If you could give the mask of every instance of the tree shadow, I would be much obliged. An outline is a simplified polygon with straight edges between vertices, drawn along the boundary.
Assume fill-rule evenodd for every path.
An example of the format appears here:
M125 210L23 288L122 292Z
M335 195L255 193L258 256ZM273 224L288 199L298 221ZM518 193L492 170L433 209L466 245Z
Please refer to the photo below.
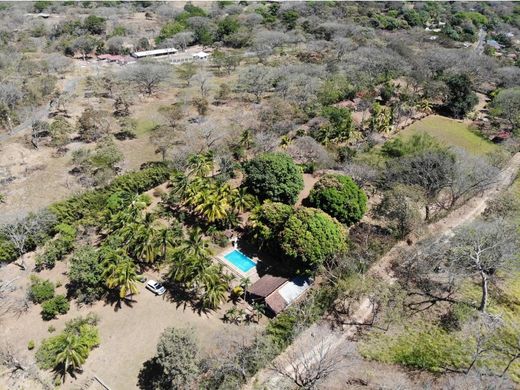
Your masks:
M156 379L161 376L161 369L160 365L156 362L155 358L151 358L143 363L143 366L140 371L138 375L138 380L137 385L139 389L144 390L155 390L157 387Z
M202 306L200 299L195 291L186 289L180 285L172 282L165 281L163 284L167 291L165 298L170 302L175 304L177 309L181 308L185 310L189 308L195 312L200 316L203 314L207 315L212 311Z
M124 304L124 306L132 308L133 306L137 301L131 296L124 298L120 298L118 294L116 293L109 293L104 297L105 304L107 304L114 307L114 311L116 312L122 309Z

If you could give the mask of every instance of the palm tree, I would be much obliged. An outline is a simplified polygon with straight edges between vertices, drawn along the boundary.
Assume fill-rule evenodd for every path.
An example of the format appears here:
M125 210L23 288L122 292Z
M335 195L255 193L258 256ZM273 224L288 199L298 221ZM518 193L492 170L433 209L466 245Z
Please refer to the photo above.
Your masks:
M107 252L107 257L104 259L105 269L103 273L108 288L112 289L119 288L119 296L122 300L128 295L132 295L138 293L138 286L139 277L136 266L130 258L120 249Z
M252 306L252 310L251 314L247 317L248 322L258 322L262 318L265 313L265 306L262 304L257 302L253 302Z
M71 333L67 333L60 346L60 352L56 355L55 362L56 367L60 366L63 367L63 378L71 370L73 371L79 369L85 362L88 356L89 350L87 345L78 335Z
M185 200L190 185L190 181L188 177L184 173L180 172L176 172L171 175L170 180L172 187L171 192L175 194L183 201Z
M200 284L203 291L201 299L201 303L204 308L217 309L221 302L225 300L227 292L229 288L229 277L223 274L221 265L212 265L203 270L203 271L200 275Z
M174 223L173 225L168 228L161 229L157 235L157 240L158 240L157 244L159 251L160 255L163 260L166 259L166 255L168 250L174 248L178 244L179 240L182 235L182 231L180 226L178 223Z
M198 212L206 218L209 222L213 222L226 219L230 208L227 198L223 196L217 192L212 192L207 190L201 194L200 203L195 207L195 211Z
M234 189L232 193L230 202L233 209L235 211L238 213L241 213L254 207L256 203L256 198L250 194L247 193L247 188L240 188Z
M287 149L292 142L292 138L287 135L285 135L281 137L280 142L280 147L285 150L286 149Z
M189 230L188 237L178 248L186 257L209 258L212 254L209 245L208 241L203 238L202 230L198 227Z
M198 154L193 155L188 158L188 175L198 177L204 177L208 176L212 172L214 168L213 154L210 150L210 152Z

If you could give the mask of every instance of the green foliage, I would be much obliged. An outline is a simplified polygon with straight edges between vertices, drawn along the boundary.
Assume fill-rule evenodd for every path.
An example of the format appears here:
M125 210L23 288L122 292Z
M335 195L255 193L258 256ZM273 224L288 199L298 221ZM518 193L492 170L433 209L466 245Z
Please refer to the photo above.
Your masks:
M348 176L328 174L322 177L315 185L311 191L306 201L308 205L322 210L329 214L348 226L360 221L366 211L367 196L363 190Z
M261 200L268 200L290 204L294 204L298 196L304 185L301 171L291 158L287 155L282 153L264 153L247 162L244 167L245 173L244 186L250 192Z
M445 102L445 108L449 114L456 118L462 118L473 109L473 108L478 102L478 98L472 89L472 83L468 75L464 74L452 75L446 79L446 84L448 88L448 95Z
M238 31L240 27L240 23L236 17L232 16L227 16L219 22L217 29L217 36L219 40L224 40L228 36Z
M343 100L347 99L351 99L355 97L355 89L346 77L338 75L335 75L324 82L320 89L318 93L318 98L320 103L325 106L330 106Z
M89 223L95 226L99 226L99 214L106 208L106 202L110 195L116 192L121 191L131 194L144 192L164 182L168 179L170 172L164 164L157 163L147 168L145 168L140 171L132 172L120 176L114 179L110 185L106 187L89 191L61 202L56 203L50 207L50 210L55 213L60 223L74 224L82 220L82 223ZM130 197L126 201L131 202Z
M278 244L277 240L289 217L293 215L294 211L292 207L282 203L266 201L258 208L254 210L249 220L254 238L258 241L260 247L267 245L267 248L276 251L278 248Z
M420 323L407 328L401 333L394 336L377 332L371 333L370 338L361 345L360 352L364 357L390 364L400 364L410 367L428 370L434 372L442 372L449 368L453 369L467 367L474 348L474 339L463 337L453 333L449 333L432 324Z
M420 133L418 134L413 134L410 138L406 139L402 137L397 137L386 142L382 145L381 151L384 156L394 158L423 152L427 150L440 149L441 147L437 140L427 133Z
M42 303L41 309L41 315L44 320L50 320L54 318L59 314L66 314L70 308L70 305L66 297L62 295L56 295L56 296Z
M0 263L5 262L11 262L15 260L18 256L17 251L14 245L10 240L3 236L0 231Z
M73 247L77 232L73 226L65 224L59 224L56 228L58 235L55 239L49 242L45 246L44 251L36 256L35 264L37 269L46 268L53 268L56 262L60 260L73 249Z
M99 35L104 34L106 29L106 19L99 17L95 15L90 15L84 20L83 25L83 26L90 34Z
M280 246L285 256L295 263L298 271L308 272L314 270L319 266L334 256L346 252L347 248L346 238L347 233L341 224L336 220L320 210L301 207L288 219L281 234Z
M62 364L58 356L65 351L70 344L70 339L74 338L77 344L81 346L83 361L87 358L90 351L100 343L99 333L96 327L97 321L96 317L90 315L84 318L80 317L67 322L65 329L61 334L44 340L38 349L35 356L38 364L41 369L58 369Z
M31 275L31 284L29 290L29 298L35 303L41 303L50 299L54 297L54 292L55 288L53 283L48 280L44 280L34 275Z
M50 6L52 5L52 1L48 1L40 0L41 1L36 1L34 4L34 8L36 12L40 12L40 13Z
M193 388L199 374L199 363L200 363L198 343L194 336L193 331L186 329L167 328L162 334L157 345L157 350L156 355L145 364L139 375L139 382L140 388L163 390Z
M159 36L156 39L156 43L160 43L166 39L173 37L176 34L185 30L186 27L185 24L181 23L177 21L169 21L161 28Z
M322 109L321 115L327 119L328 123L311 131L310 135L319 142L324 144L344 142L347 141L354 129L354 124L352 118L351 112L349 109L342 107L329 106Z
M35 348L35 344L34 340L31 340L29 341L27 346L28 350L33 350Z
M103 268L99 254L93 247L87 246L77 249L70 260L69 279L68 289L71 294L77 298L79 302L86 303L91 303L101 297L105 291L104 287Z

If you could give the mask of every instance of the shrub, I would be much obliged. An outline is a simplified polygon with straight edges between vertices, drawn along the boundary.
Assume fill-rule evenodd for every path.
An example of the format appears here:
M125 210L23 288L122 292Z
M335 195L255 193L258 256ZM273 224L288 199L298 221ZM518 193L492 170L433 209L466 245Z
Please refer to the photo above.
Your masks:
M89 315L86 318L80 317L67 322L65 329L62 333L44 340L38 349L35 356L39 367L43 369L51 369L56 368L56 358L59 353L62 352L66 344L66 338L70 335L74 335L79 337L79 342L87 348L87 355L94 347L98 346L100 341L99 337L99 333L95 325L97 324L97 318L93 316Z
M51 325L48 327L48 332L51 333L55 332L56 330L55 326Z
M69 278L70 282L68 286L69 293L76 297L80 303L90 303L100 298L105 291L104 284L105 280L102 276L103 270L100 257L95 249L89 246L85 246L78 249L74 254L70 260Z
M313 270L320 265L334 256L346 252L347 248L346 237L346 232L342 225L336 220L321 210L302 207L297 210L287 221L281 234L280 242L280 246L284 255L294 263L298 271L308 272Z
M282 153L264 153L246 163L244 167L246 175L244 185L252 194L257 196L261 200L268 200L290 204L294 204L296 202L298 195L304 186L302 174L300 169L294 162L290 156Z
M58 232L58 237L52 241L48 242L43 252L36 257L36 265L37 269L46 268L53 268L56 262L60 260L68 253L72 250L76 236L77 231L73 226L65 224L59 224L56 229Z
M59 314L66 314L70 308L70 305L66 297L62 295L58 295L42 303L42 308L41 313L43 320L50 320L54 318Z
M31 285L29 291L29 298L35 303L41 303L50 299L54 297L55 289L54 284L50 281L41 279L34 275L31 275Z
M453 333L449 333L436 326L427 324L417 324L414 328L409 327L402 333L396 336L386 335L375 332L371 335L370 339L361 346L360 351L364 357L392 364L400 364L411 367L428 370L434 372L442 372L448 367L456 368L467 367L474 348L474 339L462 338Z
M33 350L35 348L35 344L34 340L30 340L28 343L28 347L27 345L28 350Z
M306 204L312 207L318 208L326 212L330 215L349 226L361 220L366 210L367 197L363 190L348 176L328 174L322 177L316 184L311 191L309 196L306 200Z

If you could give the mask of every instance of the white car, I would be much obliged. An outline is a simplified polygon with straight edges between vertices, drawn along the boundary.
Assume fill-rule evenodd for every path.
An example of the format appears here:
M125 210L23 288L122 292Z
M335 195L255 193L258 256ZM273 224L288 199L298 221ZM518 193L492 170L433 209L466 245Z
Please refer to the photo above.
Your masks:
M166 290L163 285L153 280L148 280L146 284L146 289L150 290L152 292L156 295L163 295L166 291Z

